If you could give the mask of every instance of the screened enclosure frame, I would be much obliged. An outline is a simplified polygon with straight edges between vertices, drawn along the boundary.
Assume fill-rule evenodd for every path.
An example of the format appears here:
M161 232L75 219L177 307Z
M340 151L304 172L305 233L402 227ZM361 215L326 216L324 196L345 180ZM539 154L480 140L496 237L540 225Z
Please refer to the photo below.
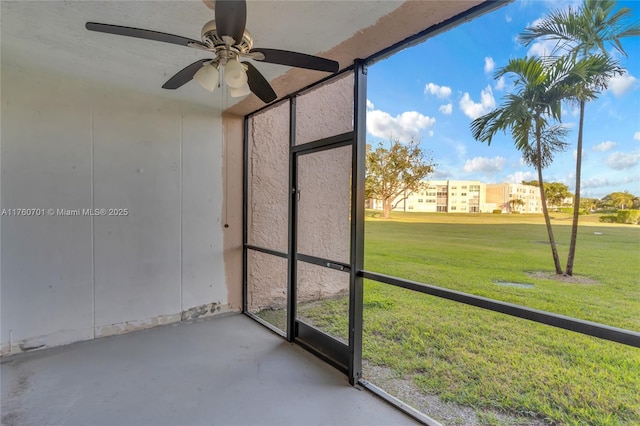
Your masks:
M487 1L465 12L385 49L365 59L358 60L340 72L286 97L275 104L269 105L246 116L244 124L243 217L243 312L291 342L296 342L332 364L345 373L352 385L358 384L370 390L423 423L430 424L432 420L362 378L363 283L365 279L429 295L582 334L635 347L640 348L640 332L633 331L504 302L497 300L364 270L365 175L367 67L375 62L480 15L494 10L509 1ZM351 184L350 261L339 265L349 274L348 346L345 359L344 348L332 344L320 349L308 346L296 336L295 306L296 296L294 263L299 260L314 262L314 259L296 256L295 226L296 216L295 199L295 160L298 153L324 149L337 144L352 147ZM289 111L289 161L288 252L279 251L251 244L248 240L249 140L249 120L258 113L288 103ZM299 95L341 77L353 72L353 131L302 145L296 145L296 102ZM287 329L285 333L252 313L248 308L248 254L252 250L287 260Z
M274 104L246 116L244 122L243 243L243 312L291 342L296 342L342 371L348 375L351 384L356 384L361 377L361 354L363 277L357 272L363 269L364 247L364 220L365 136L366 92L366 69L364 61L358 60L351 66ZM296 228L297 219L296 188L297 160L299 156L347 146L351 147L350 206L349 262L343 262L297 253ZM287 229L288 233L287 252L275 250L250 243L248 222L249 210L248 196L249 192L249 121L255 115L281 106L289 106L289 187ZM300 261L341 271L349 275L348 345L344 344L296 320L296 262ZM353 74L353 131L299 144L296 140L296 126L297 98L320 86L348 77ZM251 251L258 252L287 260L287 325L286 330L281 330L251 312L248 305L249 296L248 287L248 255ZM308 344L304 336L321 341L319 347Z

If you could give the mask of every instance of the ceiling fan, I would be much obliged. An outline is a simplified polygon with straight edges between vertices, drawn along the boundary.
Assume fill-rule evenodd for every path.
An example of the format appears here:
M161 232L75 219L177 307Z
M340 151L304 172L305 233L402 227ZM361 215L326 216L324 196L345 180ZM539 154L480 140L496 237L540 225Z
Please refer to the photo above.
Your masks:
M284 50L265 48L253 48L253 37L245 30L246 20L246 0L216 0L215 5L215 18L204 25L201 32L202 41L150 30L92 22L87 22L85 26L87 30L170 43L198 49L212 53L214 57L199 60L182 69L161 86L165 89L176 89L194 79L207 90L212 91L224 81L228 84L230 95L234 97L244 96L252 92L264 102L269 103L276 99L277 95L267 80L251 63L246 61L240 62L240 58L295 67L334 73L339 70L338 62L316 56Z

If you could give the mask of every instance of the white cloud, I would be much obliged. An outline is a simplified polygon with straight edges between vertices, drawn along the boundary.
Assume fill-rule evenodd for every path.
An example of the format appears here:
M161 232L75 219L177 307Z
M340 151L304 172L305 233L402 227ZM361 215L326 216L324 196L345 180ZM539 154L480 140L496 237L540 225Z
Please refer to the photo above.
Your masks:
M605 162L610 168L617 170L621 170L625 169L630 168L637 165L640 161L640 153L629 153L615 152L608 156Z
M551 56L552 53L556 45L556 42L552 40L542 40L536 42L532 44L527 52L527 56L543 57L544 56Z
M449 178L453 176L452 173L447 170L443 170L439 169L436 167L435 171L429 177L436 180L440 179L444 179Z
M459 159L460 158L461 159L465 157L467 153L467 149L465 144L461 143L456 143L454 146L454 148Z
M487 74L491 73L494 69L495 67L495 63L492 57L485 57L484 60L485 61L484 68L484 72Z
M635 89L638 85L638 79L633 76L626 71L624 74L613 77L609 82L609 90L617 97L621 96Z
M509 23L512 21L512 17L509 15L505 15L505 20L508 24Z
M505 178L506 182L511 183L521 183L522 181L526 181L537 180L537 176L535 173L527 171L528 172L526 172L519 171L509 175Z
M501 76L498 80L494 86L494 87L497 91L501 91L504 90L505 84L505 80L504 76Z
M590 178L583 180L581 183L581 188L584 189L595 188L606 187L611 185L611 182L606 178Z
M615 146L617 145L616 142L610 141L605 141L592 147L592 150L596 152L605 152L610 150Z
M573 117L577 117L579 113L580 110L578 106L572 107L572 108L568 110L566 109L566 105L563 105L562 108L561 112L563 117L571 116Z
M373 103L368 99L366 101L366 109L369 110L373 110L375 107Z
M636 140L640 141L640 131L637 132L636 131L633 138Z
M386 112L374 109L367 112L367 130L371 135L382 138L397 138L403 141L407 141L413 138L417 138L422 130L427 130L435 125L436 119L421 114L415 111L408 111L394 117Z
M495 108L496 104L491 87L488 85L485 89L481 91L481 100L479 103L475 103L471 98L468 92L465 92L459 103L459 105L464 114L473 119L475 119L489 112Z
M446 115L448 115L452 114L452 104L450 103L439 106L439 110L440 112Z
M498 156L493 158L481 157L475 157L472 159L466 161L463 170L466 172L482 172L490 174L502 171L506 163L506 159L502 157Z
M452 91L451 87L444 86L440 86L433 83L429 83L425 85L424 93L434 95L441 99L446 99L451 95Z

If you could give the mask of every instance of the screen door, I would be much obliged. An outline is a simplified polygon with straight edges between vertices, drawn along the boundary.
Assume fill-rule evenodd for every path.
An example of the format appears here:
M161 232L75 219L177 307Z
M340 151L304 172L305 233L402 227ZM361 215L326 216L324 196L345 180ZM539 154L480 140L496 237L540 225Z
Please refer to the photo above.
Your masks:
M328 358L340 367L345 367L348 355L349 312L351 200L352 135L348 134L341 138L332 138L327 141L319 141L307 150L299 150L295 155L295 184L294 188L295 214L295 319L294 327L296 340Z

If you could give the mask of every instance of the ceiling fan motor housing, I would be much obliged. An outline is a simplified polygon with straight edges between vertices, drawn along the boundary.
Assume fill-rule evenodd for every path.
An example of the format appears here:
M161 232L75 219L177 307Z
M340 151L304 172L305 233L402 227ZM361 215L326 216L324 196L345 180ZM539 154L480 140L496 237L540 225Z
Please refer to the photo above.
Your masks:
M215 20L211 20L204 25L201 32L202 42L213 48L226 48L226 42L216 33L216 24ZM238 53L247 54L253 46L253 38L248 31L245 30L241 41L234 44L230 49L234 50Z

